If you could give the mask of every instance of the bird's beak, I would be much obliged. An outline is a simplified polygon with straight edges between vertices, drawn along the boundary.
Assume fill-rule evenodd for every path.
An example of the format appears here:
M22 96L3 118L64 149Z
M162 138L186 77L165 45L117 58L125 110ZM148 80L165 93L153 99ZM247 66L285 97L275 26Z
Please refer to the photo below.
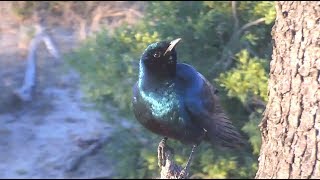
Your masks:
M165 52L164 55L166 55L166 53L170 52L177 44L181 39L182 38L177 38L179 39L176 39L172 41L171 41L169 46Z

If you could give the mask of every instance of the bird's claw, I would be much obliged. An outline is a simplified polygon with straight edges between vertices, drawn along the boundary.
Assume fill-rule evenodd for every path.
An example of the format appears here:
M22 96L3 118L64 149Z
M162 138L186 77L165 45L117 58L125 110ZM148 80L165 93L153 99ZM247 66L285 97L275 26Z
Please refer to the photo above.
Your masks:
M187 178L189 174L186 168L185 168L183 169L182 169L177 179L187 179Z
M159 167L165 166L166 161L165 158L165 151L167 138L166 137L162 139L158 146L158 163Z

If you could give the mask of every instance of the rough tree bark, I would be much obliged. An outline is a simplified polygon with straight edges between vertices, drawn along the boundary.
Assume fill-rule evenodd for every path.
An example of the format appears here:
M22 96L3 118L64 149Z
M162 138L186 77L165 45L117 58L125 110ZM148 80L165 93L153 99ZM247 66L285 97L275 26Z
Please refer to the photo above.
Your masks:
M260 126L262 133L262 143L259 160L259 168L255 178L320 178L320 136L319 132L320 128L320 25L320 2L315 2L281 1L276 3L276 7L277 17L272 31L273 41L273 52L270 70L270 77L268 86L269 100Z

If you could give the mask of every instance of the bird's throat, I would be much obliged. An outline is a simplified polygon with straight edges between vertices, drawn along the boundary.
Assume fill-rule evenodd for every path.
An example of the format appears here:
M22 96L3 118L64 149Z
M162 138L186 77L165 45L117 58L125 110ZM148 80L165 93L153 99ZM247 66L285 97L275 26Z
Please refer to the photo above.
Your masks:
M176 67L174 66L167 68L169 67L162 67L160 66L151 68L146 66L146 65L141 62L140 61L139 72L139 86L141 87L147 84L151 86L153 86L157 85L161 86L165 84L171 83L174 78L176 74Z

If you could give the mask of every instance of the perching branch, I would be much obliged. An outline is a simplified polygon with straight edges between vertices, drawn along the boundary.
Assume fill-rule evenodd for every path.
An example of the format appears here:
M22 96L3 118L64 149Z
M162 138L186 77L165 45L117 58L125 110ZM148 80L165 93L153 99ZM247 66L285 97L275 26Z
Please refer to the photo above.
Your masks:
M195 146L193 148L188 160L188 162L185 168L183 168L179 165L177 165L174 161L174 153L172 148L167 145L166 144L166 139L164 139L159 143L158 150L158 162L160 169L161 167L160 177L162 179L188 179L189 175L189 169L193 154Z

